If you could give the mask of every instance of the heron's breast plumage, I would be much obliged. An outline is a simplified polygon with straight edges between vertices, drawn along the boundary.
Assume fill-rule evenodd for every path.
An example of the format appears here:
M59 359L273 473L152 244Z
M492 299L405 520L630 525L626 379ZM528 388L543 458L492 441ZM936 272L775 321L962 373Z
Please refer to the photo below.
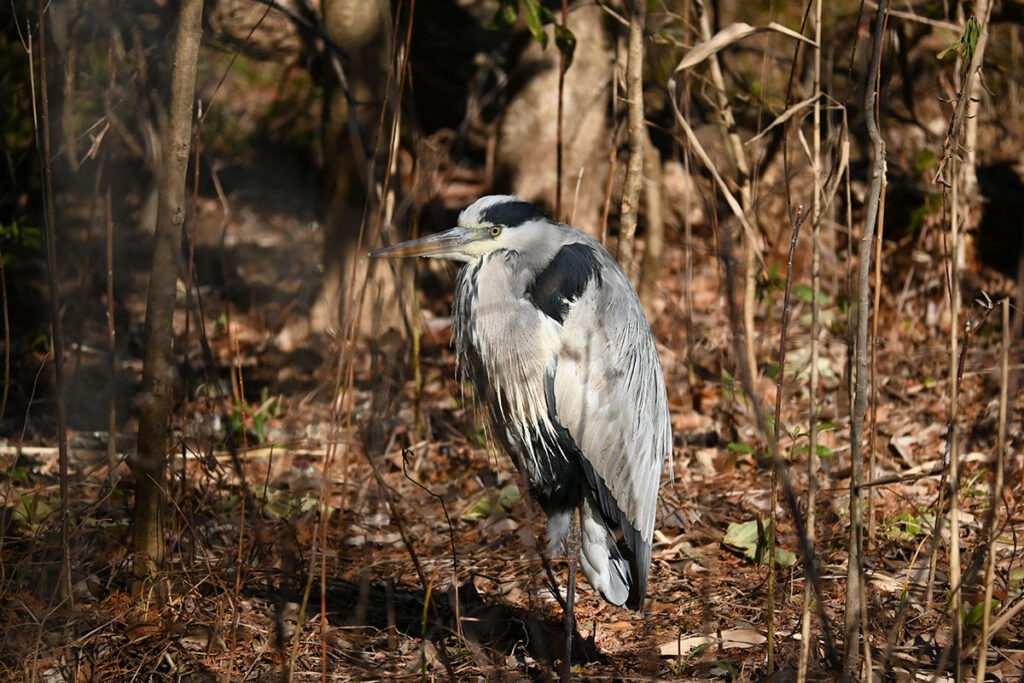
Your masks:
M555 438L557 425L552 423L546 392L545 377L551 373L561 345L560 326L555 320L542 313L526 296L527 281L515 264L516 255L511 252L493 252L477 263L467 265L460 273L453 312L456 349L462 374L473 380L478 400L486 403L497 429L504 430L502 442L517 456L522 457L531 485L543 478L551 478L562 465L552 460L568 460Z

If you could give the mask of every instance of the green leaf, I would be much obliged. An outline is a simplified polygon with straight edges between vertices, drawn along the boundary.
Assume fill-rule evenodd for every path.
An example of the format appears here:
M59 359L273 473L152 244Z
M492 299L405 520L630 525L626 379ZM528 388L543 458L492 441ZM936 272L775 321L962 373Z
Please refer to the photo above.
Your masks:
M752 560L759 541L758 524L756 520L752 520L747 522L730 524L723 539L723 544L738 550L744 551L745 555L749 550L749 556Z
M727 546L743 553L748 560L755 561L762 556L767 548L768 536L768 523L752 520L747 522L730 524L724 537L722 543ZM776 547L774 553L774 559L777 564L784 567L794 565L797 560L795 553ZM760 535L763 529L764 536Z
M973 605L969 611L965 611L964 618L964 627L980 629L983 624L983 619L985 602L983 601ZM1001 603L997 598L993 598L990 603L990 613L994 612Z
M938 53L937 58L940 60L944 59L949 53L961 48L962 59L965 63L969 64L972 60L980 33L980 25L976 17L972 16L966 21L964 32L959 38L942 51Z
M268 519L282 519L287 518L290 510L290 506L288 502L274 496L264 504L262 511L264 516Z
M834 457L835 453L829 448L823 445L819 444L816 447L816 452L819 458L827 458ZM808 453L810 449L809 444L802 444L793 448L793 455L800 455Z
M963 40L964 48L964 61L969 64L972 60L976 49L978 39L980 35L980 25L977 19L972 15L966 22Z
M554 26L555 43L559 50L565 57L565 69L568 70L572 63L577 42L575 35L567 28L556 23Z
M37 530L40 523L53 512L54 508L48 504L46 500L40 497L33 498L20 493L20 501L12 508L11 515L13 520L33 530Z
M501 30L506 29L514 24L518 16L519 7L518 0L501 0L498 10L488 28L491 30Z
M954 51L958 49L963 43L963 37L961 37L944 49L937 54L937 59L941 60L945 58L949 53Z
M503 509L507 512L511 512L514 507L518 504L521 499L521 494L517 484L513 482L505 486L500 490L498 502Z
M468 505L460 517L462 521L471 523L483 520L489 518L493 510L494 502L497 497L494 491L492 490L486 492Z
M812 303L814 298L813 295L813 289L810 285L804 284L799 284L794 287L792 292L795 297L806 303ZM826 305L830 303L830 298L819 290L818 299L819 303Z
M1009 582L1011 586L1017 586L1024 583L1024 568L1018 568L1010 571L1009 576Z
M776 547L774 551L774 557L776 564L782 567L787 567L794 566L797 561L796 555L792 552L782 548Z
M526 20L527 26L537 42L541 44L542 47L546 47L548 42L548 36L543 27L544 23L542 13L545 8L536 0L523 0L526 10Z
M756 453L756 449L752 446L743 443L737 442L730 442L727 446L728 449L737 452L748 454L752 454Z
M689 665L691 661L693 661L700 657L703 653L711 647L711 643L704 643L694 648L686 658L683 664L684 667Z

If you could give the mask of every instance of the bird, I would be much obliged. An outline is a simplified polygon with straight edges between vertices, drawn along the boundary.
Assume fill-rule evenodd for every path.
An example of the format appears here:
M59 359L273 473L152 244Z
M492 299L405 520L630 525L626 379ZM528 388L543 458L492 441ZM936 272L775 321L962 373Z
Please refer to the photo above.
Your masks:
M569 586L563 606L566 620L566 661L571 650L577 553L585 578L609 604L638 611L643 609L650 569L657 502L665 461L671 458L672 432L664 374L654 338L639 298L628 277L601 243L571 225L553 220L533 204L509 195L488 195L462 210L453 229L373 251L371 258L430 257L460 262L452 305L452 333L459 378L472 384L476 400L488 417L491 434L515 463L532 497L547 515L548 554L553 555L568 544Z

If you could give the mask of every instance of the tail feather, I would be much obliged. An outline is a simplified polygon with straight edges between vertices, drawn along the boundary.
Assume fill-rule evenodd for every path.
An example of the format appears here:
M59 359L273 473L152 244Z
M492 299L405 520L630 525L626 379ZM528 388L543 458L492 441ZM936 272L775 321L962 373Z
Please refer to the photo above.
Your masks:
M609 528L591 493L587 491L582 497L580 510L581 526L580 564L590 584L599 591L604 599L614 605L638 609L640 600L634 605L637 588L637 578L633 562L633 554L621 538L617 538Z

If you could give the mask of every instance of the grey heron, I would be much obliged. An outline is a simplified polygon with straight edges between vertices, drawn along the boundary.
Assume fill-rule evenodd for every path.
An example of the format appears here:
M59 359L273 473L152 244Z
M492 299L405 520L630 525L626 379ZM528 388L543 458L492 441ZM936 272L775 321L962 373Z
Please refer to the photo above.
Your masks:
M571 643L575 573L575 517L579 509L578 558L587 580L609 603L641 611L648 581L657 501L663 466L671 451L672 437L665 382L655 342L639 299L627 276L600 243L570 225L551 220L533 205L512 196L485 196L461 212L456 228L375 251L371 257L429 256L462 262L454 293L452 327L460 375L472 381L477 400L486 408L493 434L524 476L529 492L546 513L549 554L569 542L570 578L566 599L567 642Z

